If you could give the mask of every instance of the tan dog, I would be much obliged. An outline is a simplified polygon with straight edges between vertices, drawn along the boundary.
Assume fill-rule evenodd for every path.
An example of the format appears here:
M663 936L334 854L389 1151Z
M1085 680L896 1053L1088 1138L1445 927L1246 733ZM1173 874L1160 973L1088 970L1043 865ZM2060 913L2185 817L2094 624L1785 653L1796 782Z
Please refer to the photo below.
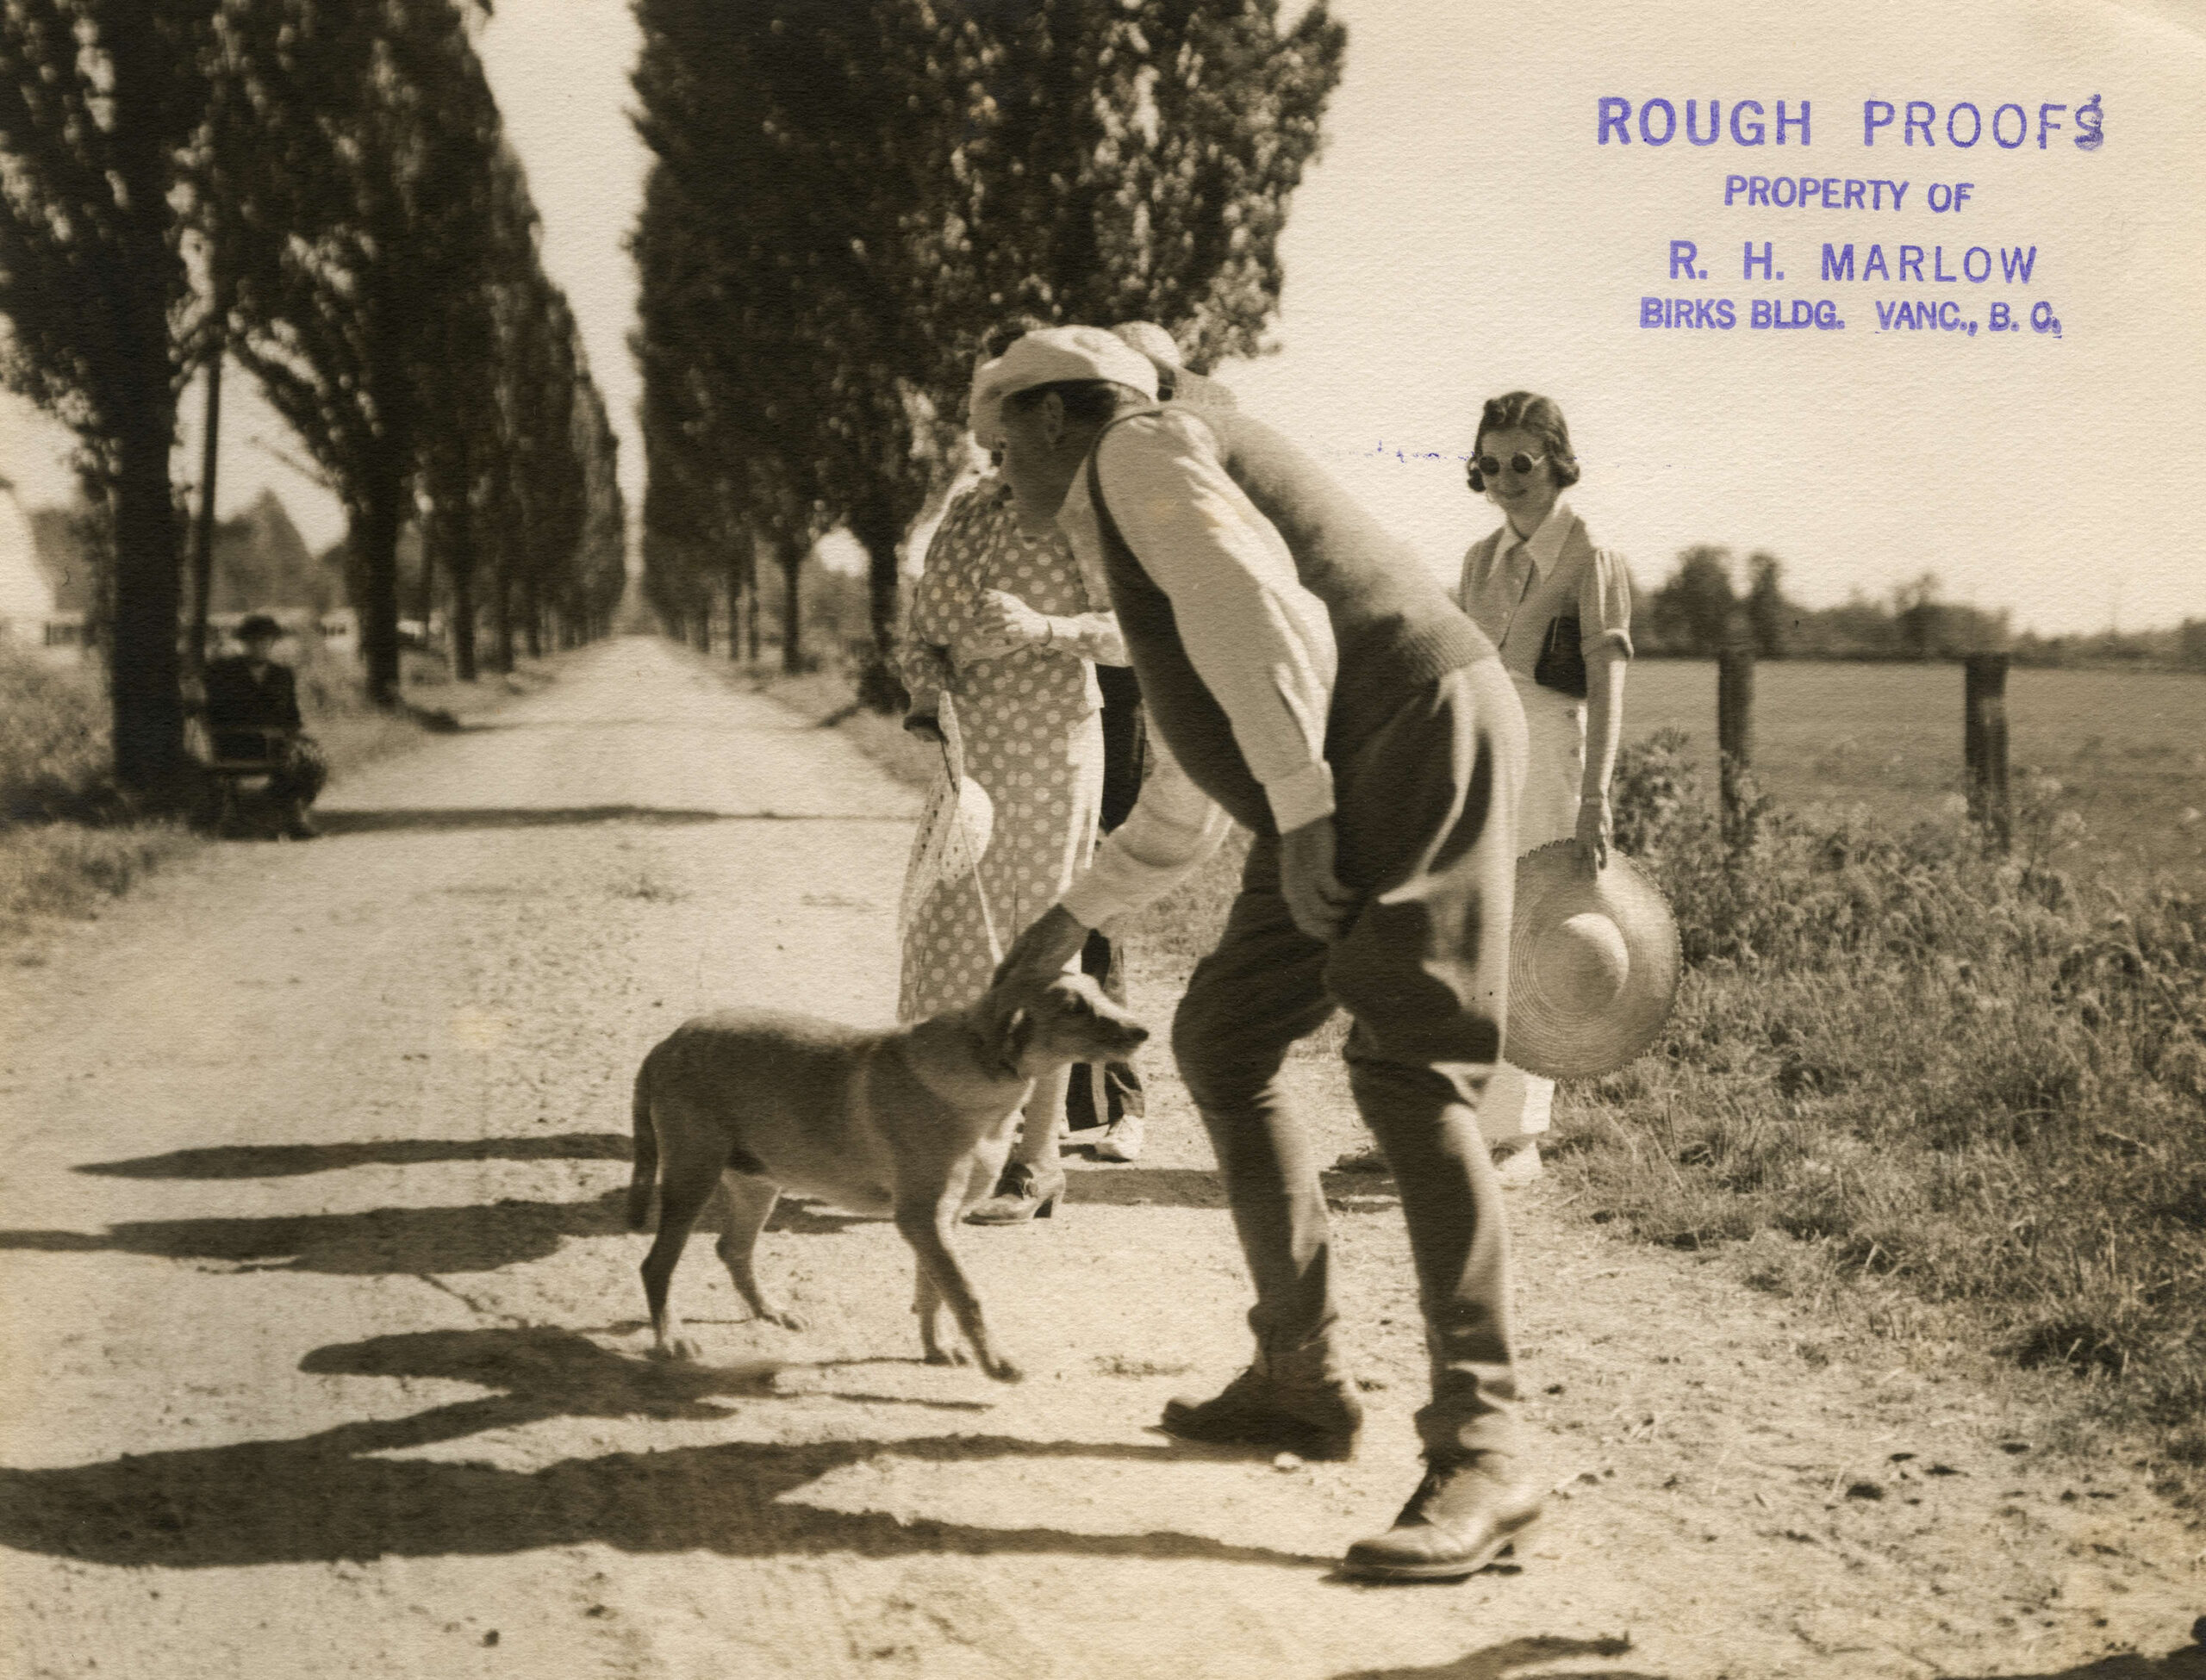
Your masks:
M755 1242L783 1189L815 1197L856 1213L888 1213L918 1257L915 1310L928 1363L963 1362L938 1336L938 1310L946 1301L982 1368L996 1380L1017 1381L1020 1371L992 1347L975 1293L948 1242L963 1210L994 1192L1033 1079L1063 1062L1120 1061L1149 1034L1087 977L1066 975L1041 986L1018 980L1001 984L975 1005L894 1031L865 1031L793 1013L720 1011L688 1020L646 1055L636 1078L633 1107L635 1162L626 1210L632 1229L645 1226L655 1176L660 1180L659 1230L641 1268L658 1359L696 1358L669 1304L669 1286L691 1228L717 1182L726 1183L732 1213L716 1248L738 1291L757 1318L797 1330L802 1323L764 1299L751 1266Z

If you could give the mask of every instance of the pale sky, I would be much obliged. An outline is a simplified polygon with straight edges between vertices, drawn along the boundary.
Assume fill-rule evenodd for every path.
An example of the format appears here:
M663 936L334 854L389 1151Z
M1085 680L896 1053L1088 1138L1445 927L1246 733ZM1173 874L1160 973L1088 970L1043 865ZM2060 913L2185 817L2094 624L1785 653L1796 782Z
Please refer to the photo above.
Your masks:
M1564 9L1337 0L1351 41L1324 156L1294 201L1277 357L1221 370L1244 402L1317 453L1445 576L1497 517L1461 485L1480 400L1521 385L1561 401L1586 471L1575 505L1650 586L1696 541L1778 553L1796 599L1823 606L1935 570L1947 593L2047 632L2169 624L2206 610L2206 227L2197 187L2206 152L2206 6L2195 0L1856 0L1806 6L1769 0L1594 0ZM502 0L480 45L545 224L545 264L572 296L619 431L631 508L641 505L635 376L624 344L633 316L634 273L622 246L639 202L645 154L626 121L634 25L622 0ZM334 503L267 452L297 449L237 378L225 388L224 511L272 484L317 547L342 531ZM1809 145L1646 145L1637 113L1655 98L1723 102L1811 108ZM1936 251L1955 273L1970 249L2037 248L2029 283L1820 282L1823 241ZM1910 181L1900 211L1723 205L1729 173ZM32 505L68 494L51 429L0 398L0 467ZM2001 299L2026 323L2012 333L1879 331L1875 301L1950 300L1981 324ZM1642 329L1641 296L1730 297L1740 321L1731 331ZM2011 102L2030 122L2022 146L1955 148L1945 123L1964 100L1990 121ZM1746 310L1751 298L1833 300L1844 331L1754 331ZM1900 121L1863 147L1863 103L1929 102L1935 146L1902 146ZM1631 101L1631 143L1596 145L1598 101ZM1741 280L1741 246L1768 240L1784 282ZM1694 241L1707 282L1667 279L1671 240ZM2104 145L2076 149L2073 110L2098 96ZM1961 208L1934 215L1929 189L1971 183ZM2041 301L2061 323L2058 338L2026 325ZM2041 104L2062 127L2036 143Z

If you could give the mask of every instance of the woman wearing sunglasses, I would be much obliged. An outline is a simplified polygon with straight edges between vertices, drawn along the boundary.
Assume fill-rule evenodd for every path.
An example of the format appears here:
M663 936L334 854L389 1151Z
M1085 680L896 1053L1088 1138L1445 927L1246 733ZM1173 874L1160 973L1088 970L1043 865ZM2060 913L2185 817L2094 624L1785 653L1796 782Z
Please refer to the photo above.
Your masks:
M1561 412L1551 399L1517 390L1486 402L1467 476L1470 490L1487 496L1505 514L1503 526L1468 550L1458 602L1495 644L1524 704L1530 750L1519 817L1518 852L1573 837L1589 873L1606 864L1611 827L1609 787L1622 725L1625 667L1630 656L1630 582L1622 557L1598 546L1561 494L1580 477ZM1530 1179L1542 1170L1535 1137L1549 1129L1554 1085L1503 1061L1488 1086L1480 1114L1481 1128L1509 1182Z

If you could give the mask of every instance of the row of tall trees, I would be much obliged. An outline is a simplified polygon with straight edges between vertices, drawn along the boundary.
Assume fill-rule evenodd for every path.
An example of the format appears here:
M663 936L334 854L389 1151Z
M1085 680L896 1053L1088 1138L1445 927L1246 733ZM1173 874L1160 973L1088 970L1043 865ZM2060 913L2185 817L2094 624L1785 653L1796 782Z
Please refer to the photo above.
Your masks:
M556 612L581 626L608 620L620 592L620 519L612 441L567 306L538 261L536 217L469 33L483 15L454 0L10 0L0 23L0 376L72 427L84 482L108 538L105 598L117 780L155 798L177 788L184 762L180 660L183 531L170 465L181 394L196 370L217 381L225 356L252 372L342 503L369 694L386 706L399 702L398 544L402 527L421 517L448 597L459 674L471 676L478 579L491 579L489 621L504 647Z
M650 600L670 626L694 625L717 600L754 625L762 553L794 592L801 557L824 531L842 525L866 552L875 656L863 691L878 706L900 699L885 667L904 536L952 476L969 374L985 335L1013 316L1102 325L1150 319L1175 333L1193 367L1262 351L1283 277L1277 246L1294 189L1319 148L1322 113L1341 72L1346 34L1319 1L1282 35L1273 0L766 0L732 9L714 0L639 0L639 127L655 159L633 246L643 296L634 345L645 378L644 578ZM792 593L780 619L801 623Z

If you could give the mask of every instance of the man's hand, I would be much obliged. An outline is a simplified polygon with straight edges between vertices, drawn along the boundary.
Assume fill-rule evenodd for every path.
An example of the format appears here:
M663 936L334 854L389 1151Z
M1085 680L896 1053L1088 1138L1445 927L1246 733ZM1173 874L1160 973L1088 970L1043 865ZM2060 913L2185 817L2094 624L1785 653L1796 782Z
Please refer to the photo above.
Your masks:
M1060 905L1054 905L1018 936L993 977L997 984L1016 974L1043 984L1059 974L1084 944L1089 930Z
M972 621L976 641L1006 650L1049 639L1050 620L1018 597L1005 591L993 589L983 591Z
M1339 880L1334 873L1336 838L1333 819L1329 814L1287 832L1281 837L1281 874L1282 892L1295 924L1304 934L1328 943L1335 943L1344 931L1356 906L1356 895Z
M1597 874L1608 861L1612 830L1612 818L1607 799L1580 800L1576 823L1574 838L1579 855L1589 874Z

